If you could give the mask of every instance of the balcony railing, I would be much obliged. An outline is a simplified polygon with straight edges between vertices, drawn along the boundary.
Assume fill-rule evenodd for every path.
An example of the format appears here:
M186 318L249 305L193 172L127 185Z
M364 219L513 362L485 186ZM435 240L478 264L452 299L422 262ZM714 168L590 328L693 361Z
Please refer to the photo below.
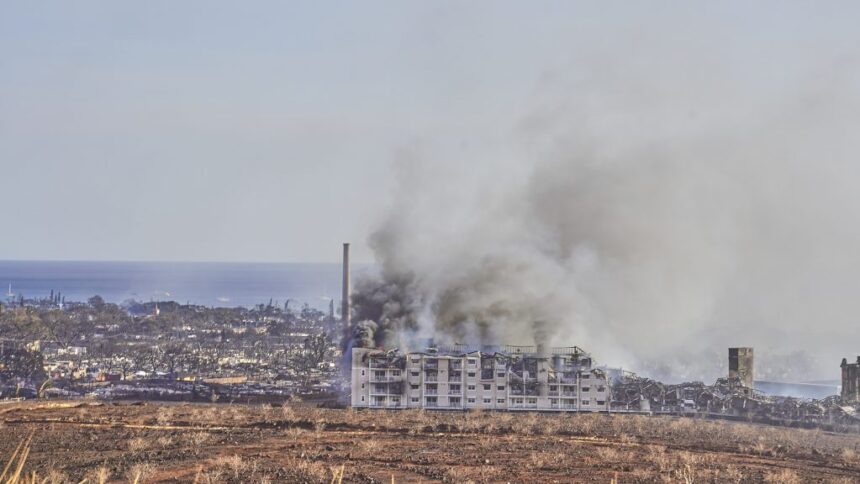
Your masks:
M370 379L371 382L397 382L402 381L403 377L401 376L377 376L373 375Z
M425 402L425 407L437 407L438 405L438 403L436 402Z
M449 392L449 394L454 395L461 395L462 393L463 392L459 389L450 389Z
M432 389L434 390L425 390L424 394L425 393L427 395L436 395L438 394L438 390Z
M431 375L426 375L428 376L425 376L424 380L428 382L436 382L438 381L438 377L435 375L429 376Z

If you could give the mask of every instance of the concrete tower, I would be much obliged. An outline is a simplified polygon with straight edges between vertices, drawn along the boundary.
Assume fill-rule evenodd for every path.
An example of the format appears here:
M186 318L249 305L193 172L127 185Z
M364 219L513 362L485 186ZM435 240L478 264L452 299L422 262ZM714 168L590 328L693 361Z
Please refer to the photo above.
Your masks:
M737 378L744 387L753 388L754 372L754 361L753 348L745 347L739 347L737 348L729 348L729 371L728 375L729 379L733 379Z

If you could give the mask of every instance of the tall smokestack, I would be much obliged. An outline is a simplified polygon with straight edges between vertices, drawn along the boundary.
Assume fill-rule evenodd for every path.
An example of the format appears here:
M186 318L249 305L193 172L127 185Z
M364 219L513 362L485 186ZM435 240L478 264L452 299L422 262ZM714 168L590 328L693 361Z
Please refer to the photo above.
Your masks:
M350 280L349 243L343 243L343 270L342 293L342 320L345 332L349 333L351 325Z

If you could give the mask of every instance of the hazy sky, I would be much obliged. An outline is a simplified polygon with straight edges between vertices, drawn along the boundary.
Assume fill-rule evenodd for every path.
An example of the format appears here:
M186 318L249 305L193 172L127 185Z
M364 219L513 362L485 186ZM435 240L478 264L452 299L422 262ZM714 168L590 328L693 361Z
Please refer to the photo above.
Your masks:
M0 259L59 259L336 261L343 241L353 241L357 261L373 260L365 238L393 203L397 187L395 162L404 150L427 150L423 163L433 164L436 156L477 167L467 175L492 185L495 176L518 176L517 169L496 170L485 158L499 156L501 166L512 167L505 143L551 84L560 103L578 92L559 92L555 79L593 78L595 68L616 89L635 94L642 74L679 90L674 107L702 117L715 110L749 120L755 116L745 101L793 86L803 79L847 85L857 80L859 3L815 2L453 2L323 2L111 1L4 1L0 11L0 197L3 219ZM726 86L726 103L713 102Z

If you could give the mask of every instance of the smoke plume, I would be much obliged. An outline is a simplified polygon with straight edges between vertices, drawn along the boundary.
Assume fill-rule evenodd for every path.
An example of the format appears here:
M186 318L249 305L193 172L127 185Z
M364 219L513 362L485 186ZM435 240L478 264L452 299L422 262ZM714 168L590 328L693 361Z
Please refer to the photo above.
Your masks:
M670 379L710 379L723 374L727 346L755 346L760 354L808 366L789 374L799 378L836 378L840 356L857 350L860 291L860 164L855 160L860 142L851 129L858 127L857 90L839 76L819 84L799 74L775 87L746 85L729 72L705 63L674 79L672 66L657 64L653 73L633 67L620 71L594 68L588 76L546 73L528 107L502 136L446 142L417 142L398 153L395 168L399 184L390 209L369 239L381 267L380 276L358 281L354 298L356 320L373 320L379 327L364 338L379 346L415 347L431 337L437 342L531 344L536 342L535 320L545 322L539 333L552 345L579 345L591 351L598 360ZM812 362L821 363L822 372L811 371ZM759 368L773 366L759 357Z

